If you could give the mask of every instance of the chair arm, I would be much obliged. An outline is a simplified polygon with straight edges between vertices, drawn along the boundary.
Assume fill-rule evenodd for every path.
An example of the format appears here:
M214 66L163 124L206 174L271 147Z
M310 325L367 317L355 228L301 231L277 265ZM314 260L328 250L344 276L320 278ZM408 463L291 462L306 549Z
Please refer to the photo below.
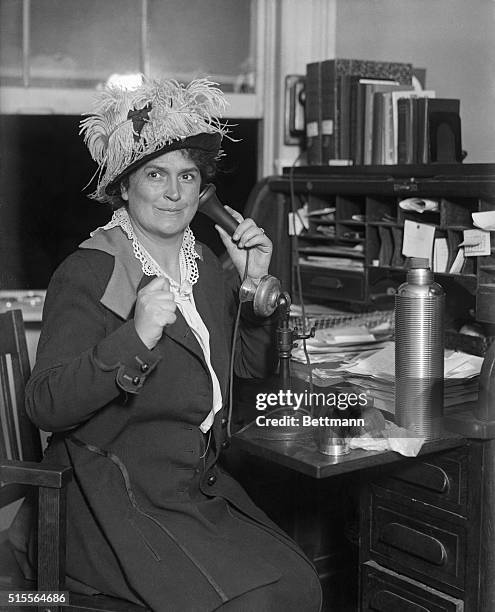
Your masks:
M54 464L43 464L34 462L14 461L4 460L0 462L0 487L11 484L30 485L40 487L45 487L59 489L65 487L72 477L72 468Z

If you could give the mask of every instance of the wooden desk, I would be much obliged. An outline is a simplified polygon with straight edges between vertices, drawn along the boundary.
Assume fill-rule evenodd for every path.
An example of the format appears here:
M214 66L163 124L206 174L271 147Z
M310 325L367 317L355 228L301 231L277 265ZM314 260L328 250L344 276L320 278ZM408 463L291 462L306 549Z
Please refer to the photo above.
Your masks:
M233 436L232 442L234 447L261 458L267 459L283 466L312 477L320 479L395 462L407 458L394 451L368 451L354 448L349 454L339 457L333 457L322 454L317 449L315 441L309 436L287 440L276 440L263 438L263 432L255 425L245 428ZM462 446L466 443L466 439L455 434L446 433L444 438L427 442L421 447L420 456Z
M493 526L495 522L495 441L468 440L453 434L424 444L417 458L407 458L391 451L386 452L354 450L348 455L336 459L320 454L311 440L291 440L287 441L262 439L254 426L233 435L233 448L246 452L264 462L282 466L301 478L325 484L353 475L359 477L360 498L359 513L359 603L329 605L325 609L337 609L341 612L362 611L397 612L406 611L493 612L495 608L495 542ZM331 523L342 521L342 515L336 519L324 509L312 517L323 531ZM353 581L357 591L357 572L351 570L330 583L330 592L342 587L342 576ZM321 504L334 493L327 488L327 494L314 499L313 505ZM321 541L313 558L318 569L323 547ZM335 551L333 555L344 565L346 557ZM307 490L300 489L300 497L308 496ZM298 526L291 534L298 540ZM307 520L300 532L307 533ZM324 552L330 559L332 550ZM301 543L310 556L311 551ZM340 495L345 485L334 496ZM322 582L326 574L321 571Z

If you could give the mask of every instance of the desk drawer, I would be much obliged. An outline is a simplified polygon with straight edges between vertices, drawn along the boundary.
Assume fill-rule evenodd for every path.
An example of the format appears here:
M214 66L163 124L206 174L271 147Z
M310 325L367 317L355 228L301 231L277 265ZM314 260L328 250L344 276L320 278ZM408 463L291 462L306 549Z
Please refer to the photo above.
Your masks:
M339 270L316 268L312 268L304 266L301 269L301 277L303 294L310 297L315 297L321 299L359 301L364 300L364 274L360 272L350 272Z
M368 562L362 566L362 591L361 612L462 612L464 608L463 602L434 589L430 588L387 569L383 568L372 562Z
M421 459L417 459L396 468L377 483L383 488L395 491L412 499L439 507L439 508L465 516L467 515L468 484L468 450L464 448Z
M369 558L388 568L396 570L400 573L455 595L459 595L463 591L465 584L468 522L460 519L454 521L433 517L412 509L411 505L392 502L384 496L380 497L380 488L373 488L371 499L371 512Z

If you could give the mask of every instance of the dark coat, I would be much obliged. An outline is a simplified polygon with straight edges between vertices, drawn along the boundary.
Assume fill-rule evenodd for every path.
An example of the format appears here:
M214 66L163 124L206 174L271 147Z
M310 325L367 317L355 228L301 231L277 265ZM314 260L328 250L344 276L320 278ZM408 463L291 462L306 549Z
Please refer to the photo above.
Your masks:
M237 482L216 465L225 428L224 409L216 415L210 438L198 429L212 406L212 385L202 351L180 313L153 350L148 350L136 334L130 309L127 320L108 307L109 287L114 287L118 256L86 247L71 255L56 271L48 289L36 365L27 387L27 411L39 428L54 432L44 460L72 466L75 475L68 488L68 573L80 587L145 603L154 610L207 611L261 586L277 582L282 570L263 558L262 551L273 545L286 547L288 559L292 558L308 567L309 563L294 543L257 508ZM195 303L210 333L212 363L219 380L224 398L228 397L229 354L236 307L235 295L214 255L203 246L198 282L194 287ZM235 365L236 374L245 377L266 376L273 367L273 322L255 317L249 304L243 305ZM138 289L152 279L141 275ZM235 527L244 522L247 531ZM119 311L119 298L113 302Z

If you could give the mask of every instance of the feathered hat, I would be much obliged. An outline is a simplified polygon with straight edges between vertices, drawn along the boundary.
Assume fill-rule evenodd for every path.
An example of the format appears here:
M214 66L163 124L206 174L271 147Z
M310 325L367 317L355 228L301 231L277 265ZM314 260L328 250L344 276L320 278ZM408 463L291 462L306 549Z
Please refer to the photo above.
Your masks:
M224 94L215 84L207 79L196 79L186 86L174 80L163 80L143 79L143 85L131 90L109 85L99 93L92 112L80 122L80 131L93 159L98 165L96 191L89 196L101 202L109 201L109 196L119 193L119 183L122 178L148 160L173 150L188 148L202 149L219 155L221 140L229 131L227 124L220 121L227 104Z

